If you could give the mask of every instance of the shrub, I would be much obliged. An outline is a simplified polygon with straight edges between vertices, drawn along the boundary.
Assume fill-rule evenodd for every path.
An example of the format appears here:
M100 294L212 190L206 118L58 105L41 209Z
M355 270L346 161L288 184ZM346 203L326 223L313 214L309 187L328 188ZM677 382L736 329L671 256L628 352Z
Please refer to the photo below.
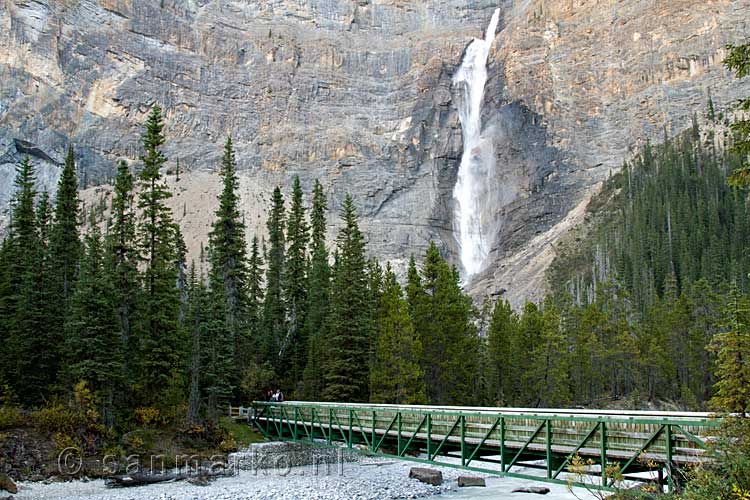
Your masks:
M135 417L138 424L143 427L149 427L161 423L162 419L161 418L160 412L157 408L149 407L143 407L135 409Z
M20 408L9 406L0 406L0 430L23 426L26 422L24 415Z
M80 413L73 410L61 404L55 404L55 405L41 409L33 413L32 417L35 423L40 430L46 432L60 432L70 435L75 433L78 428L86 424L85 420Z
M80 445L70 436L60 432L58 432L53 435L53 440L57 453L70 448L81 449Z
M693 471L681 499L690 500L750 500L750 419L726 416L723 421L715 448L717 455L717 460Z

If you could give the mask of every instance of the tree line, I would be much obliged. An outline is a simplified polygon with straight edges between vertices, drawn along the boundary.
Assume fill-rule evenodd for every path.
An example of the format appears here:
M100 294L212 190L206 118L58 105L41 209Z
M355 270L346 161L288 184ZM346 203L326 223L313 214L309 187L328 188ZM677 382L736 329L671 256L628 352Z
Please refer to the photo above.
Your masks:
M431 244L419 262L412 256L402 285L390 265L368 257L366 238L359 228L354 199L343 200L340 227L333 246L328 248L328 199L319 181L306 194L295 176L288 201L278 186L271 195L265 238L248 238L240 207L234 145L226 140L219 170L221 186L207 247L196 260L188 264L185 243L165 201L172 195L166 184L162 110L155 106L144 125L143 153L137 175L125 162L118 163L109 212L94 210L84 214L79 202L73 149L68 152L55 199L35 191L34 169L27 158L18 166L9 232L0 249L0 372L3 398L33 407L67 395L82 380L96 393L108 424L124 420L137 408L152 408L178 419L216 421L223 406L263 397L267 388L280 387L288 398L329 401L534 406L602 406L615 399L637 408L646 400L703 409L714 396L716 361L726 355L714 340L749 323L746 196L726 183L727 176L740 162L736 154L707 146L698 127L659 146L647 145L640 156L611 179L593 204L597 221L575 251L561 251L550 274L552 292L540 304L528 303L518 312L502 299L478 309L462 290L458 271Z
M403 289L391 268L368 257L366 239L359 228L354 199L347 196L342 205L340 230L331 249L327 245L327 199L322 184L315 180L308 205L299 178L294 179L288 203L279 187L274 188L268 213L266 238L253 237L249 246L241 210L232 138L226 140L220 167L221 188L207 246L196 260L188 263L185 242L166 202L172 195L165 181L164 124L160 107L154 106L144 126L139 171L135 174L125 162L118 163L109 210L83 210L78 195L74 150L70 148L63 166L55 199L36 191L35 169L27 157L18 165L8 233L0 249L0 379L3 401L38 407L66 397L81 380L94 392L109 426L127 420L135 409L153 408L166 417L216 421L222 407L231 402L244 403L263 396L266 389L280 386L290 397L313 400L396 402L471 403L477 396L478 337L470 298L461 291L458 273L431 244L420 267L411 259L408 282Z

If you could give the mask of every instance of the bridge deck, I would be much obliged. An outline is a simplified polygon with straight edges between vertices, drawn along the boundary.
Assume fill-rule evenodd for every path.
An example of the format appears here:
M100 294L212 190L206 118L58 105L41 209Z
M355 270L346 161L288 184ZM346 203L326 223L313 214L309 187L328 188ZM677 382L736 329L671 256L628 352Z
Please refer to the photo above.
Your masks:
M606 466L617 463L625 476L652 470L659 477L665 472L670 487L675 476L673 470L712 459L708 447L718 423L708 413L505 408L383 405L294 402L276 403L255 402L253 406L253 423L266 435L273 438L344 444L349 447L420 461L439 462L446 456L460 458L460 467L470 469L556 482L568 482L562 474L568 471L573 457L578 456L596 466L588 467L591 474L601 475ZM545 477L530 476L518 472L519 466L544 469ZM611 478L601 477L601 488L611 487Z

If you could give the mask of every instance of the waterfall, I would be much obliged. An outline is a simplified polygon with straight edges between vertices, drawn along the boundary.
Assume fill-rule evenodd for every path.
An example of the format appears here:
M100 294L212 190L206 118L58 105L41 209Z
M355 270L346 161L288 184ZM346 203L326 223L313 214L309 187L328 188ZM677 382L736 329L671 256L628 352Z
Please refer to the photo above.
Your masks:
M491 211L494 206L490 180L495 172L495 156L491 137L482 137L481 111L487 74L486 66L490 48L495 36L499 19L500 9L495 9L484 39L474 39L467 48L460 67L453 77L453 84L460 89L461 96L457 105L462 128L463 144L463 151L453 196L455 203L454 229L460 249L460 256L465 280L480 270L494 240L494 215Z

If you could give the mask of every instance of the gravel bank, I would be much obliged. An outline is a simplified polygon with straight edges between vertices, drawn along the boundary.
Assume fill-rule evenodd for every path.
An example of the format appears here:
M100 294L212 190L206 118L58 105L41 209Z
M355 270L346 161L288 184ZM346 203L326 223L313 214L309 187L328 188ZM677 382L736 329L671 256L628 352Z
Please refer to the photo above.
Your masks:
M492 478L488 480L488 488L458 489L456 482L459 475L467 475L466 471L445 467L435 467L443 472L444 484L436 487L408 478L409 469L417 464L412 462L371 457L358 456L356 461L329 462L319 461L317 465L289 466L285 463L269 468L252 468L252 457L267 456L279 450L272 445L261 445L237 455L241 465L236 476L219 479L207 486L195 486L186 482L166 483L134 488L116 489L106 488L102 480L47 484L37 483L20 483L17 500L81 500L85 499L114 500L259 500L267 499L292 500L349 500L415 498L444 494L448 497L463 498L523 498L530 500L528 495L509 493L516 487L533 483L505 478ZM576 498L560 486L553 485L551 494L541 498L557 500L566 500ZM294 452L296 462L305 453L298 450Z

